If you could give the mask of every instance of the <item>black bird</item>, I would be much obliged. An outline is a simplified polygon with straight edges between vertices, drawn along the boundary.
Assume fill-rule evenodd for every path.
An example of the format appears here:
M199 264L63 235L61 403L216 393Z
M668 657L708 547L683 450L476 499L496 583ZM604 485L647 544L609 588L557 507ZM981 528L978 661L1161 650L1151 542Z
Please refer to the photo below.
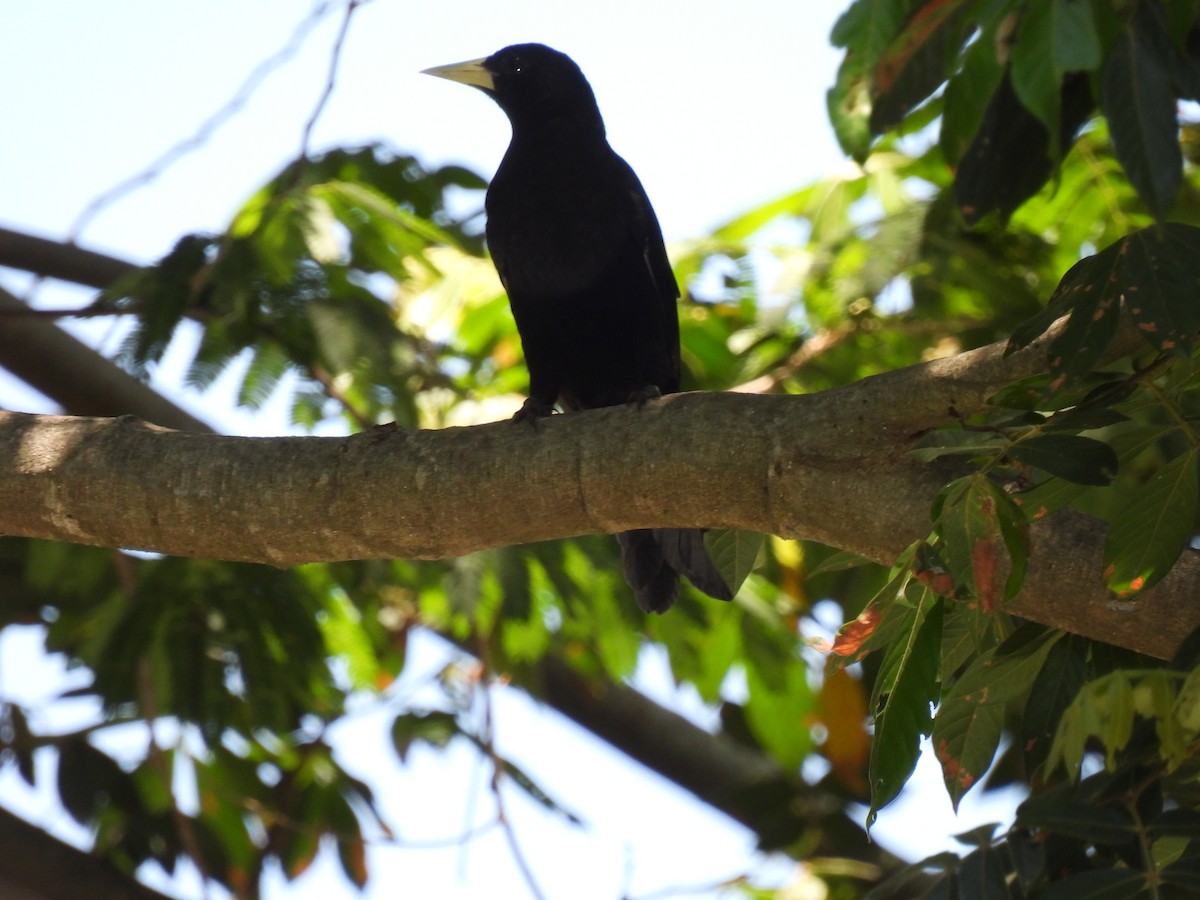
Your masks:
M512 140L486 194L488 245L514 314L530 375L530 395L514 419L532 422L551 413L557 401L565 412L642 401L680 390L680 357L677 300L679 294L654 211L633 169L610 148L592 89L576 63L562 53L537 43L507 47L483 59L426 69L425 73L477 87L487 93L507 115L512 127ZM677 600L680 573L713 597L731 600L730 589L708 556L700 529L643 529L618 534L625 574L643 611L663 612Z

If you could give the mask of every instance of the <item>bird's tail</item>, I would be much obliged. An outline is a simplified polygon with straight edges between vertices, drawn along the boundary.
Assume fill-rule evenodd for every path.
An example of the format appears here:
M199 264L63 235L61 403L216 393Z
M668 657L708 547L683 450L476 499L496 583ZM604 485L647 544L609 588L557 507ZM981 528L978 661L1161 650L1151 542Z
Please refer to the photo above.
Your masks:
M728 601L732 599L732 591L708 555L703 541L704 529L642 529L616 534L622 553L624 577L633 589L638 606L646 612L665 612L677 600L680 575L686 576L695 587L715 598Z

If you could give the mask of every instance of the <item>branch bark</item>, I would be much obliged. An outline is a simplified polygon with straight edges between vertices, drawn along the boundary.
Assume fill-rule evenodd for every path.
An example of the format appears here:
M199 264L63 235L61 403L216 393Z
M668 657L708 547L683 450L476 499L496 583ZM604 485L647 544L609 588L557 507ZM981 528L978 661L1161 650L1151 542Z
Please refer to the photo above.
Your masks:
M0 530L12 534L182 555L291 565L305 562L384 557L438 558L509 544L590 533L663 526L733 527L816 540L886 563L929 530L929 503L950 474L943 464L918 464L907 453L913 439L927 428L973 413L1000 387L1042 369L1045 353L1041 342L1005 358L1001 344L871 378L817 395L790 397L708 394L674 395L640 409L612 408L551 418L534 429L504 423L426 432L384 427L347 438L244 438L174 432L126 419L106 420L0 414ZM1103 524L1084 516L1064 512L1033 526L1027 586L1008 610L1031 619L1164 658L1200 620L1189 601L1200 579L1196 555L1189 552L1168 578L1133 602L1117 602L1099 580ZM1133 333L1121 338L1114 352L1138 346Z

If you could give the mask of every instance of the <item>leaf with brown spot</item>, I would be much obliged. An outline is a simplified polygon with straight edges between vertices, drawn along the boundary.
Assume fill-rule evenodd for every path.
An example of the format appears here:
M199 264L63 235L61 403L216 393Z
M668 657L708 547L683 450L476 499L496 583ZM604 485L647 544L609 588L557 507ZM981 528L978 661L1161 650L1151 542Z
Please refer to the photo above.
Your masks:
M1050 650L1063 634L1030 623L1021 628L1002 644L977 658L942 697L932 734L947 790L956 809L961 798L989 767L999 744L1009 706L1023 703Z

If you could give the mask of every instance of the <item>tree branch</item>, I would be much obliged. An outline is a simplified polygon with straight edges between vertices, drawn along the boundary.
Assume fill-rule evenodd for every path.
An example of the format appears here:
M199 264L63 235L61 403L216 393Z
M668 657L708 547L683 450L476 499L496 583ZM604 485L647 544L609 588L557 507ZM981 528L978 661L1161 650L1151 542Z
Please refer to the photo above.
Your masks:
M161 425L191 431L211 431L209 426L184 411L83 343L52 323L39 318L12 316L0 322L0 365L34 388L78 415L113 416L135 411L143 418ZM0 288L0 313L27 310L26 304Z
M1045 365L1041 341L1007 358L1000 344L886 374L811 396L767 397L730 394L678 394L639 408L611 408L551 418L534 429L503 423L428 432L382 427L347 438L242 438L172 432L127 419L103 420L0 414L0 532L201 557L284 564L345 559L447 557L501 545L642 527L678 526L733 527L816 540L886 563L929 531L929 503L950 475L945 464L920 464L907 455L912 440L925 429L980 410L989 394ZM1170 577L1132 603L1118 603L1099 580L1103 525L1084 516L1064 512L1033 525L1027 586L1009 611L1095 638L1166 658L1200 618L1187 600L1200 580L1195 554L1187 554Z
M119 278L137 268L135 264L70 244L0 228L0 265L25 271L44 277L53 278L99 289L106 288Z

